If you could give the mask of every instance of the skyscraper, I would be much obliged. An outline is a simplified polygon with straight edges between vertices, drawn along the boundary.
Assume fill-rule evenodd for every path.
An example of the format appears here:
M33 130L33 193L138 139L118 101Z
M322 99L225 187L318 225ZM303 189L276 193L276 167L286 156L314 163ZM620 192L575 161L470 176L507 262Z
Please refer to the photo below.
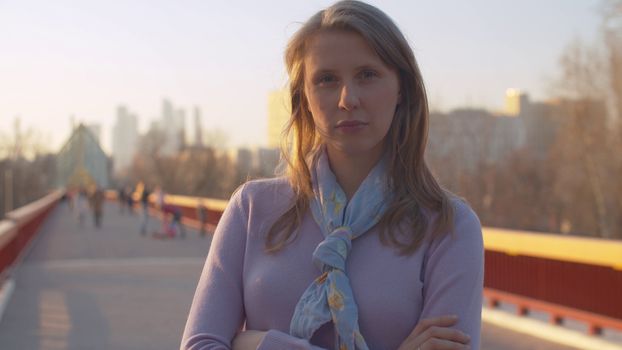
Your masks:
M505 115L515 117L525 112L525 106L529 103L528 96L524 93L517 89L510 88L506 90L505 103Z
M185 146L185 111L182 109L175 110L174 106L168 99L164 99L162 106L162 117L160 125L165 137L165 142L162 148L162 153L169 156L176 154Z
M131 164L136 151L136 145L138 137L137 124L137 117L133 114L129 113L125 106L119 106L117 109L117 117L116 122L113 128L112 143L115 174L118 173Z
M203 135L202 137L203 132L201 122L201 114L200 110L198 106L195 106L194 111L194 133L195 131L194 145L198 148L203 147Z
M177 142L176 147L177 145L177 151L179 151L186 147L186 126L185 128L186 122L186 115L185 110L181 108L177 110L176 117L176 124Z

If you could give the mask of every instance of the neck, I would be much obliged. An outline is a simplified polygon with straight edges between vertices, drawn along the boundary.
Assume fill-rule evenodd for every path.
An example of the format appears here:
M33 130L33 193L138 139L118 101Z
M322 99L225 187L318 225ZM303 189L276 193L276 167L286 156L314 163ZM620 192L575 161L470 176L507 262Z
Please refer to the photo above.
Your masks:
M344 191L348 200L352 198L361 184L375 165L379 161L382 154L381 152L364 153L353 155L328 147L327 150L330 167L336 177L338 183Z

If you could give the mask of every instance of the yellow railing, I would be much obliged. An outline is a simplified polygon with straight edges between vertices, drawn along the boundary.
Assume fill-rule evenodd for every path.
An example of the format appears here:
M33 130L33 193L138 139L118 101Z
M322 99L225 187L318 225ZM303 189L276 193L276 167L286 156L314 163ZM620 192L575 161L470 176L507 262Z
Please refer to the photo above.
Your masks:
M557 234L484 227L483 229L484 245L486 250L502 252L514 256L520 255L609 267L622 271L622 241L572 236ZM229 201L207 198L171 195L166 195L166 201L172 204L189 207L196 207L199 201L203 200L208 209L223 212ZM109 190L108 194L113 197L117 194ZM153 196L149 199L153 202L156 198ZM135 193L135 199L140 198Z
M610 267L622 271L622 241L571 236L556 234L542 233L485 227L483 229L484 245L486 250L502 252L511 255L520 255L543 258Z

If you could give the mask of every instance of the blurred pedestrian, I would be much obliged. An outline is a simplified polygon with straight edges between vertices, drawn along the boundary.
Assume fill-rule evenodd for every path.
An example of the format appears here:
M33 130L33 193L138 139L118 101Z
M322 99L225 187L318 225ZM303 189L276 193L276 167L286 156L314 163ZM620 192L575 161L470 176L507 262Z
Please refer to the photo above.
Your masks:
M76 194L76 202L75 204L76 206L78 223L81 228L84 223L85 218L87 214L89 203L88 205L88 200L86 191L84 188L80 188Z
M171 239L177 236L181 238L185 238L185 230L183 225L181 221L182 216L182 212L181 208L175 205L171 204L165 204L164 206L163 213L171 219L166 229L166 232Z
M153 235L154 238L175 238L177 235L181 238L185 238L185 228L181 222L182 214L181 208L175 205L165 203L162 207L162 232L154 232Z
M91 194L90 201L94 222L95 227L97 228L101 227L103 212L104 193L101 188L96 185L93 189Z
M203 199L199 199L197 206L197 217L199 222L200 228L199 232L201 237L205 237L206 235L206 230L208 219L208 208L207 208Z
M117 196L119 207L119 213L123 214L125 210L126 201L126 197L125 190L123 186L120 186L117 190Z
M74 203L73 192L74 190L70 188L67 188L63 196L62 200L65 200L69 209L69 211L73 211Z
M126 206L127 204L128 211L130 215L134 215L134 199L133 195L134 193L134 189L130 186L128 185L125 190Z
M154 190L156 208L161 211L165 203L165 193L161 186L157 185Z
M141 227L140 231L142 235L146 234L148 226L149 214L149 197L151 193L150 194L149 188L145 185L143 188L140 198L142 209Z

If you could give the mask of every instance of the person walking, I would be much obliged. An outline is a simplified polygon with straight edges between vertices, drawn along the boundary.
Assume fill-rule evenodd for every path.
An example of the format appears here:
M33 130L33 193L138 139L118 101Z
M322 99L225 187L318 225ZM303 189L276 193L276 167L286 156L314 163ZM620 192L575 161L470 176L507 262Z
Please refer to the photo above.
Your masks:
M149 197L151 193L148 187L144 185L140 198L140 200L142 208L142 213L141 224L140 229L141 235L145 235L147 233L149 217Z
M134 199L133 194L134 196L134 191L133 187L128 185L125 189L125 199L129 214L132 215L134 214Z
M93 189L91 195L90 201L94 222L95 227L100 229L102 222L103 210L104 194L102 190L96 185Z
M76 202L77 216L79 227L83 227L85 218L87 214L89 203L88 205L88 200L86 191L84 188L80 188L76 194Z
M205 237L207 232L208 214L208 208L207 208L203 199L199 199L197 206L197 217L199 221L200 228L199 229L199 233L201 237Z
M181 223L182 213L181 208L175 205L171 204L165 204L163 208L163 212L166 217L169 217L170 221L166 228L165 232L169 238L175 238L177 235L181 238L185 238L185 230L183 224Z
M122 214L124 213L126 204L127 202L126 197L125 190L123 186L120 186L117 190L117 198L119 206L119 213Z

